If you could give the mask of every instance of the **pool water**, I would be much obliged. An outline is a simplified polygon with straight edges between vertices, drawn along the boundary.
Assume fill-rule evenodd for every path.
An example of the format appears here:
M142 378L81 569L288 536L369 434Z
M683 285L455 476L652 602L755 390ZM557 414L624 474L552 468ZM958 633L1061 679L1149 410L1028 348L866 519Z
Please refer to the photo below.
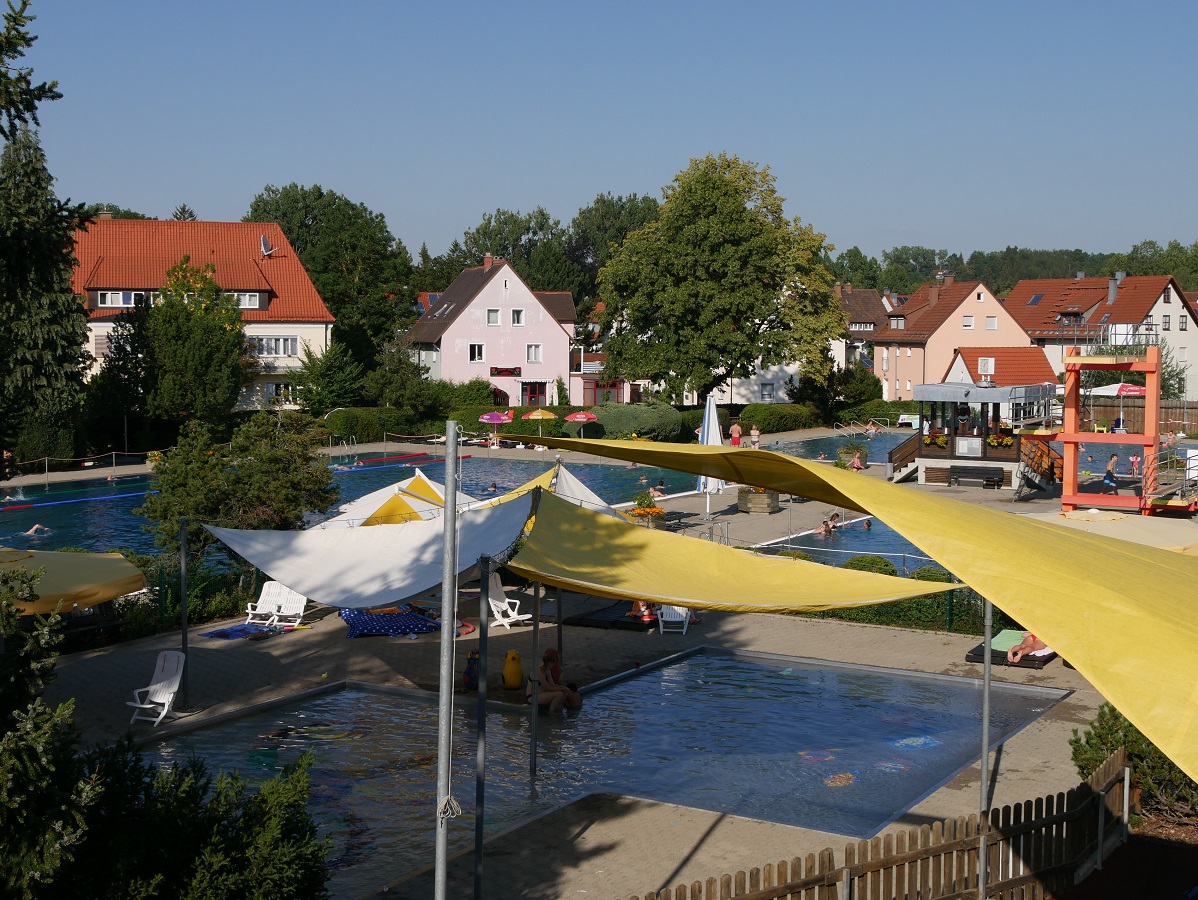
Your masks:
M145 554L158 552L152 534L143 529L149 522L133 512L145 503L145 494L155 486L152 474L117 476L112 482L102 479L17 488L7 484L0 488L0 545L35 550L78 548L96 552L126 548ZM631 502L638 492L664 479L669 494L695 489L695 476L649 466L630 469L620 466L569 463L565 464L584 484L610 503ZM553 457L538 453L539 459L526 461L472 457L461 461L461 490L477 497L486 496L488 487L494 482L501 491L519 487L553 465ZM339 487L341 504L411 476L414 468L402 465L379 465L334 472L334 481ZM434 482L444 483L444 461L435 461L419 466ZM23 534L36 522L50 528L50 533L33 536ZM312 517L316 522L336 513Z
M488 714L486 829L491 836L594 791L607 791L863 838L872 836L979 758L981 681L770 655L707 650L589 692L582 713L568 719L540 717L536 791L529 788L527 712ZM212 770L237 770L253 785L313 749L311 810L324 834L332 835L333 896L364 895L433 860L436 787L436 709L432 700L352 690L322 696L204 728L147 749L147 756L160 765L201 755ZM450 852L470 847L474 838L474 700L458 698L454 715L453 794L464 812L450 824ZM1064 697L1067 692L995 682L991 698L991 739L996 745L1020 730Z
M793 536L757 549L769 553L777 553L788 549L801 550L818 562L829 565L840 566L853 556L868 555L880 556L893 562L901 575L906 576L912 571L925 566L943 567L922 553L905 538L879 520L864 517L849 521L825 537L818 531ZM863 523L871 520L871 527L867 530Z
M771 450L806 459L818 459L821 452L830 460L836 460L839 448L845 445L848 439L840 435L796 441L783 442L779 444L763 444L763 449ZM881 432L871 438L866 438L862 435L858 435L854 438L867 446L867 459L876 463L880 462L884 463L889 452L911 437L911 431Z

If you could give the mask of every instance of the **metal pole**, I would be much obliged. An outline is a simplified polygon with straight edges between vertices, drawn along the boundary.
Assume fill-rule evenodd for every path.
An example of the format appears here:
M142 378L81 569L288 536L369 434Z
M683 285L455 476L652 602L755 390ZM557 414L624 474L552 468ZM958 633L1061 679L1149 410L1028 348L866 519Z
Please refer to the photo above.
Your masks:
M991 601L984 599L984 640L983 644L984 668L982 708L982 747L980 769L980 815L983 838L979 862L979 897L985 897L987 878L987 858L985 835L988 806L990 695L992 668L991 652L993 607Z
M479 660L478 673L476 764L475 839L474 878L474 900L481 900L483 884L483 857L484 835L486 730L487 667L488 655L489 591L490 559L484 555L479 558L480 584L478 639Z
M539 710L539 679L537 675L537 666L540 659L539 634L540 619L539 600L539 583L533 583L533 652L532 667L533 673L532 682L530 743L529 760L530 790L535 787L537 760L536 753Z
M188 625L187 604L188 596L187 573L187 516L181 516L179 522L180 526L179 539L180 548L181 634L181 650L184 655L184 664L179 687L179 702L181 709L189 708L189 694L188 673L190 667L186 665L186 655L188 651Z
M447 900L448 822L452 807L451 796L453 657L454 625L456 617L457 577L456 562L456 515L457 421L449 420L446 424L447 435L444 498L444 537L443 556L440 660L439 677L437 790L435 860L435 900Z

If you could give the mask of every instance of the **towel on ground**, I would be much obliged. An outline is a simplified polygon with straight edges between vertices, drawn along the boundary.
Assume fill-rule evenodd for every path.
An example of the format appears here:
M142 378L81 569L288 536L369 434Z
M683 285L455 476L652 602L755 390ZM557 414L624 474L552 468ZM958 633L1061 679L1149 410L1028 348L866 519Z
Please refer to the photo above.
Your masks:
M339 613L348 626L346 637L351 638L361 635L384 635L399 636L429 632L439 630L439 624L408 608L403 611L383 613L352 609L342 609Z

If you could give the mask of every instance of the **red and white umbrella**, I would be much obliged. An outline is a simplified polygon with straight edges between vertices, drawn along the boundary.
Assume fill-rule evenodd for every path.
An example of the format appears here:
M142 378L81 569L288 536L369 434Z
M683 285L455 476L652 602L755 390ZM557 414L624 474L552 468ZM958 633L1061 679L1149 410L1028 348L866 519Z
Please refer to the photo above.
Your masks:
M579 438L584 438L583 430L586 422L597 421L598 416L591 412L585 410L569 414L565 417L565 421L580 422Z

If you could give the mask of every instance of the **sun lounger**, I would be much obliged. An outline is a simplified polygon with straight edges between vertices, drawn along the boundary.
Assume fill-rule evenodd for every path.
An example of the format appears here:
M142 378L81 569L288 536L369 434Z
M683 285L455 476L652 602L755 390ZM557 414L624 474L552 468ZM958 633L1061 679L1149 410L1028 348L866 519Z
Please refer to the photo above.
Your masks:
M158 655L152 682L149 686L134 690L134 701L127 701L126 705L135 709L130 724L140 719L153 722L153 727L157 727L165 717L178 717L172 708L178 690L185 661L185 655L179 651L161 651Z
M1025 654L1016 664L1007 661L1007 651L1019 645L1023 639L1023 632L1016 630L1006 629L993 636L991 643L991 653L992 665L1011 666L1040 669L1058 656L1054 651L1049 650L1041 655ZM968 663L984 663L984 641L968 651L965 658Z
M264 584L258 601L247 605L247 618L245 624L258 624L270 626L279 625L297 626L301 624L307 603L306 598L276 581L269 581Z

